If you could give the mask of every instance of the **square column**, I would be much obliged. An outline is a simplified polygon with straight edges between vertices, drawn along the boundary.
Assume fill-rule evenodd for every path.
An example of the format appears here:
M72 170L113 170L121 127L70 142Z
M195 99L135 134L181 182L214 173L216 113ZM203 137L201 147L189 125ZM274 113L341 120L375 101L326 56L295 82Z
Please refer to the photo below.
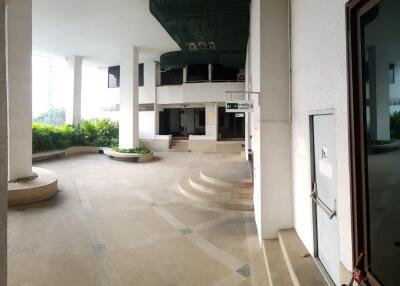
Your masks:
M256 106L252 116L252 142L254 157L254 206L256 222L260 239L269 239L278 238L278 230L294 227L292 189L291 140L290 103L290 66L289 1L275 0L253 0L251 4L251 11L252 27L250 45L250 65L251 73L249 86L256 92L261 92L258 101L256 96L252 96Z
M206 137L213 140L218 140L218 104L216 103L208 103L210 104L206 104L206 127L205 125L206 133Z
M124 149L137 148L139 145L139 98L138 75L138 49L134 47L121 48L120 89L120 110L119 147Z
M82 56L73 56L68 58L68 67L70 78L70 88L71 86L70 95L70 101L67 109L66 120L67 124L78 125L81 123L81 101L82 79Z
M7 113L7 96L6 73L6 54L5 45L1 45L0 48L0 285L7 285L7 208L8 200L7 202L8 162L7 121L8 118ZM5 0L0 0L0 43L6 43L5 26Z
M186 84L187 82L187 70L188 70L187 66L184 66L183 69L183 83Z
M159 135L159 116L160 108L158 103L158 99L157 88L161 83L161 67L159 63L157 62L155 62L156 83L155 90L154 106L155 118L155 135Z
M32 174L32 0L13 0L7 2L7 31L8 85L8 89L9 111L8 109L9 136L8 140L9 146L9 179L14 180L20 178L30 177Z

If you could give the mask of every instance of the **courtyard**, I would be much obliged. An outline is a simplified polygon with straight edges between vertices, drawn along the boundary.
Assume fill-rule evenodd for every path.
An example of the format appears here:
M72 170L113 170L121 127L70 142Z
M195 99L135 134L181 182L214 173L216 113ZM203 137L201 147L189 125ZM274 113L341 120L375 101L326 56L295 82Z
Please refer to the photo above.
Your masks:
M232 211L202 206L187 199L177 192L177 185L180 177L194 169L215 162L238 160L239 155L223 155L180 152L157 153L154 161L142 164L135 164L113 160L106 156L95 154L74 156L63 159L54 159L36 163L34 167L43 167L58 174L59 193L51 199L35 204L10 208L8 212L8 252L9 258L8 285L56 286L69 285L137 285L200 286L209 285L246 286L267 285L266 271L261 248L258 244L253 212Z

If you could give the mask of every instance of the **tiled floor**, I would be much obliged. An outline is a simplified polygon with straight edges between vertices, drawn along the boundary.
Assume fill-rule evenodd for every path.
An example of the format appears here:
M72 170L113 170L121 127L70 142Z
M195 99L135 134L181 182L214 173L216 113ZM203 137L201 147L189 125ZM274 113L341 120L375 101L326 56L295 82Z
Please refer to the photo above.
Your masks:
M34 205L9 209L8 235L9 255L9 285L34 286L89 286L93 285L166 286L259 286L264 286L267 282L261 251L257 242L253 213L232 211L201 207L186 199L177 192L177 184L180 177L191 169L199 167L211 162L238 159L231 155L211 155L187 153L159 153L156 161L143 164L138 164L114 161L103 155L85 155L44 162L36 165L55 171L58 175L60 191L54 199Z

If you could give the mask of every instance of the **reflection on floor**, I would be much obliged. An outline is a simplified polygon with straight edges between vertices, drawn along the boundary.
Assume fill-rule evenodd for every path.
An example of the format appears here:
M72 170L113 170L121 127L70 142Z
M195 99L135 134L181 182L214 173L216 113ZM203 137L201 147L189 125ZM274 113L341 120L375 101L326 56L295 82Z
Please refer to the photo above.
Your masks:
M239 159L235 156L182 153L161 153L156 161L140 165L110 160L106 156L86 155L35 164L57 172L59 178L60 192L54 199L31 206L9 209L9 285L56 286L89 285L188 286L237 285L246 286L267 285L267 279L261 250L257 242L253 213L223 210L197 206L177 193L177 184L180 176L190 170L215 161Z

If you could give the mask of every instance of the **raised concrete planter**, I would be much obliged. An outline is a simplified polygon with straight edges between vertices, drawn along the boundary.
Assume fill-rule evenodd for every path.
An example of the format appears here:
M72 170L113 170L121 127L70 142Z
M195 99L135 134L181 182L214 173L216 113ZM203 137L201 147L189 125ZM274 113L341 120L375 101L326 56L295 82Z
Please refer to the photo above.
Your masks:
M84 146L72 146L74 147L70 147L65 150L65 155L66 157L74 155L83 154L94 153L98 153L103 149L102 147Z
M32 159L34 162L39 161L45 160L58 157L66 157L74 155L92 153L101 153L99 152L103 149L102 147L84 146L74 146L68 148L64 150L58 150L46 152L36 153L32 155Z
M8 183L8 202L9 206L13 206L26 204L38 202L49 198L55 195L58 189L57 186L58 181L55 173L51 171L45 169L33 167L33 172L39 176L35 179L27 180L21 180L17 182L12 182Z
M372 149L372 153L383 153L392 152L397 150L400 149L400 140L396 140L395 142L387 144L375 145L370 146L370 149Z
M65 157L65 150L54 150L56 151L52 151L36 153L32 154L32 161L35 162L49 159L59 157Z
M131 161L141 163L150 161L155 157L153 152L146 154L142 154L132 153L134 154L126 153L121 153L113 151L111 148L104 147L82 146L75 146L65 149L67 150L59 150L47 152L37 153L32 156L33 161L39 161L57 157L66 157L74 155L84 154L91 153L103 153L108 156L114 159L117 159L125 161Z
M154 156L153 152L147 153L148 154L128 153L122 153L113 151L111 148L102 148L105 155L109 156L113 159L115 159L123 161L132 161L140 163L151 161L154 157Z

